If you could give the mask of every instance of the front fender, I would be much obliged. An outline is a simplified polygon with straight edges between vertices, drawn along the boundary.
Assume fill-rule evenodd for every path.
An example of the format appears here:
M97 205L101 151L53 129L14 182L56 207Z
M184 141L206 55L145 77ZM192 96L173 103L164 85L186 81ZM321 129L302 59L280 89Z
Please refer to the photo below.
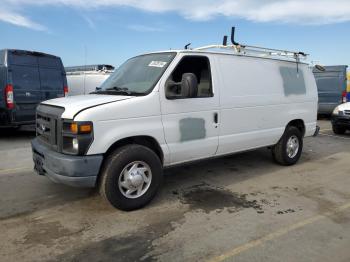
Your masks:
M161 120L161 116L151 116L149 117L133 118L114 120L100 121L94 125L94 140L89 149L87 153L88 155L99 154L103 154L114 144L120 140L131 137L140 136L148 136L154 138L157 142L163 152L165 164L169 162L169 154L167 145L164 138L163 126Z

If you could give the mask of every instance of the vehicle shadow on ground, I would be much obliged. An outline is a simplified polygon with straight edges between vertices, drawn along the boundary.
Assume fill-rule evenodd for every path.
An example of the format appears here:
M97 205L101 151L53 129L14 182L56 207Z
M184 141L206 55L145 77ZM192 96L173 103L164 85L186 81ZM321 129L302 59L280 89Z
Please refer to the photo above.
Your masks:
M34 126L27 126L29 127L13 128L1 128L0 131L0 141L3 140L16 140L16 142L19 138L22 139L32 139L34 138L36 134L35 131Z

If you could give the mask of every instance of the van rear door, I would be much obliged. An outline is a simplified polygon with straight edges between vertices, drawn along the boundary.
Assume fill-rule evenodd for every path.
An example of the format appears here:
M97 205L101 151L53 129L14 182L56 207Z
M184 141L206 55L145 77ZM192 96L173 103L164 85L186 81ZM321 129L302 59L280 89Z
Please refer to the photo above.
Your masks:
M35 112L37 104L42 100L41 96L39 72L38 70L36 58L29 53L23 52L14 51L8 53L8 83L13 85L14 100L16 105L15 122L34 122L35 118Z
M40 79L41 84L42 100L46 100L50 99L64 96L64 88L67 84L66 82L66 78L62 63L60 59L56 57L44 56L39 56L38 59Z

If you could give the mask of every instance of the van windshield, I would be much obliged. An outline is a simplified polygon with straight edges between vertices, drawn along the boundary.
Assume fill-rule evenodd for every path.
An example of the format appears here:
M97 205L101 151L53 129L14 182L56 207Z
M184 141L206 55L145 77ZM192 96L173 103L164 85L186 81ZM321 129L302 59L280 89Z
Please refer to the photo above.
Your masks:
M171 53L162 53L142 55L132 58L128 60L118 68L115 71L93 94L105 94L128 95L141 95L139 96L149 94L177 53Z

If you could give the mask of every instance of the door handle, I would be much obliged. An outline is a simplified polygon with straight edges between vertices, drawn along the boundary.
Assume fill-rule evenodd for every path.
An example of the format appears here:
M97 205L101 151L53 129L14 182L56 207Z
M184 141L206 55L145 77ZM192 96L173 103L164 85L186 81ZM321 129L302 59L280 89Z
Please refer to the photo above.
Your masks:
M218 114L216 111L214 114L214 123L217 124L218 124Z

